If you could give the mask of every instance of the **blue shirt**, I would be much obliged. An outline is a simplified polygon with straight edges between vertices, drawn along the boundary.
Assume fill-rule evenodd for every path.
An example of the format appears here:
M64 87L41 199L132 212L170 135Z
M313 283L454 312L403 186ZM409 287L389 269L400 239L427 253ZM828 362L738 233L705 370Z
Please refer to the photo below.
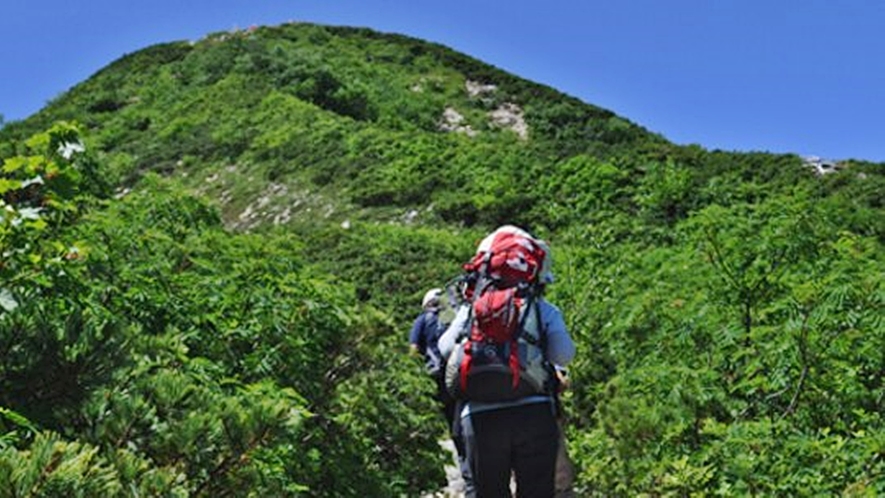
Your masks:
M422 312L415 320L409 335L409 343L415 345L428 363L433 362L439 363L442 357L438 348L438 343L441 333L439 325L438 310L433 309ZM430 367L439 365L427 365Z

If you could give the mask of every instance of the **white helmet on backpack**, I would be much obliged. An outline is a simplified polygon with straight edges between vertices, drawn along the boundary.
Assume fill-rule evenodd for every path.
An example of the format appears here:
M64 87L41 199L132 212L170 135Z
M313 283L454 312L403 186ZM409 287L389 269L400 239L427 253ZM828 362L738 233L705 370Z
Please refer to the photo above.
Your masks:
M534 236L522 229L513 225L504 225L499 227L481 241L477 248L476 254L484 253L489 251L496 236L500 233L513 233L526 238L531 239L544 250L545 256L538 274L540 283L549 284L554 282L554 276L552 270L553 259L549 244L544 240L535 238Z

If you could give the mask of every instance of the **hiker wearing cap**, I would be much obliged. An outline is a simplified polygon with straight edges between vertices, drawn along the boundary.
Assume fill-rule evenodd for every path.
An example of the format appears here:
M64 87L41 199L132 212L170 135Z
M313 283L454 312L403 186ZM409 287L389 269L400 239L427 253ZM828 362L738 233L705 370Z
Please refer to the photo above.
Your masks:
M472 480L466 462L466 455L461 438L454 433L455 425L456 400L450 396L445 387L444 380L445 363L438 347L438 339L448 324L443 323L441 318L443 291L437 287L427 291L422 300L422 310L415 320L409 335L410 350L412 354L423 356L428 373L434 381L436 389L436 400L440 403L447 427L451 434L456 450L459 468L464 482L466 497L470 498L474 497Z
M440 310L442 290L435 288L427 291L422 300L422 311L415 319L409 336L410 349L413 354L420 354L425 360L428 370L439 369L440 356L437 343L440 335L439 314Z

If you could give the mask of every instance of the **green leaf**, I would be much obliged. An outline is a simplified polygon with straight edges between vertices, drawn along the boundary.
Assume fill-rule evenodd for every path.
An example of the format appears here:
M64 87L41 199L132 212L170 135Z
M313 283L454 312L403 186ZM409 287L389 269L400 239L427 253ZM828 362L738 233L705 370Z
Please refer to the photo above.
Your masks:
M17 189L21 187L21 181L17 180L4 178L0 178L0 195L4 194L9 191Z
M16 171L21 168L27 163L27 159L25 157L17 156L8 159L4 161L3 166L3 172L7 173L11 173Z
M12 410L0 406L0 417L2 417L16 425L25 428L34 432L36 432L36 428L27 418L20 414Z

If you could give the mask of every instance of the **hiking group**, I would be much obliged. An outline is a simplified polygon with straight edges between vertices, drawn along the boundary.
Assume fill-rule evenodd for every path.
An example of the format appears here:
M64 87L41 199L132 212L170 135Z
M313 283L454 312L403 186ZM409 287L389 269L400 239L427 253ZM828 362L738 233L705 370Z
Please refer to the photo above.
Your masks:
M554 281L550 249L547 243L512 225L504 225L483 239L472 259L463 265L464 273L444 287L428 290L422 301L422 311L414 322L409 339L411 351L423 356L429 373L436 383L437 395L455 446L467 498L487 498L510 497L512 481L520 498L572 497L571 487L574 473L567 455L562 433L559 394L565 386L565 368L575 355L575 346L567 330L561 311L543 297L546 287Z

